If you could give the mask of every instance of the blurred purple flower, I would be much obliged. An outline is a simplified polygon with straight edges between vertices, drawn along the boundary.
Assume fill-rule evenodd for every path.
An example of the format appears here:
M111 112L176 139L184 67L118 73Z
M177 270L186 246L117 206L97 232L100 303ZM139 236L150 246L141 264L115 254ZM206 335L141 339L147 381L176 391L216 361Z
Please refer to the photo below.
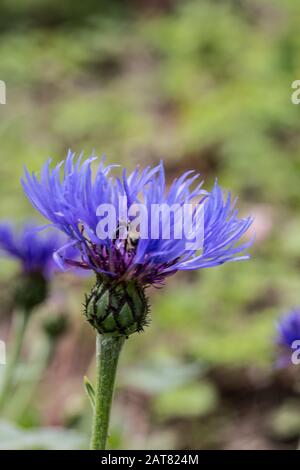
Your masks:
M295 308L281 316L277 323L277 336L275 342L278 348L278 357L276 361L276 366L282 368L280 367L285 367L291 364L298 364L299 362L300 334L300 308ZM298 344L294 342L298 340Z
M124 280L135 279L144 285L160 283L168 276L180 270L192 270L220 265L226 262L248 259L249 255L244 253L251 242L239 244L240 239L252 223L251 218L239 218L235 205L236 201L231 202L230 193L225 199L217 182L210 193L202 189L203 181L191 190L192 185L199 177L191 170L174 180L167 191L163 163L153 168L147 167L140 172L138 166L129 176L124 168L121 178L109 176L112 166L105 167L101 160L93 180L91 166L96 157L91 157L82 163L80 158L74 161L74 154L69 152L66 160L51 170L49 160L43 167L39 178L25 170L25 177L22 181L24 191L34 207L56 227L67 235L80 252L81 262L75 262L67 258L61 251L57 252L58 257L68 264L80 266L113 279ZM193 216L197 217L200 208L204 208L204 230L203 251L187 249L187 237L165 239L161 236L157 238L121 239L116 231L116 236L106 240L100 239L97 235L97 225L100 219L96 214L100 204L111 204L115 207L118 218L118 227L123 225L124 221L118 212L120 196L127 198L128 207L137 203L143 203L148 209L153 204L183 205L197 201ZM130 227L131 218L125 221L126 226ZM59 175L64 165L63 178ZM163 213L159 222L164 223Z
M295 340L300 340L300 308L296 308L281 316L277 324L277 329L278 335L276 341L277 344L284 347L291 348L292 344Z
M4 255L14 258L20 262L24 273L31 274L40 274L45 278L49 278L58 268L57 264L54 259L54 253L61 247L66 244L66 238L62 236L59 232L52 230L46 233L41 233L41 229L34 222L28 222L23 227L17 228L11 223L0 223L0 251ZM69 249L66 249L71 257L75 253L71 253Z

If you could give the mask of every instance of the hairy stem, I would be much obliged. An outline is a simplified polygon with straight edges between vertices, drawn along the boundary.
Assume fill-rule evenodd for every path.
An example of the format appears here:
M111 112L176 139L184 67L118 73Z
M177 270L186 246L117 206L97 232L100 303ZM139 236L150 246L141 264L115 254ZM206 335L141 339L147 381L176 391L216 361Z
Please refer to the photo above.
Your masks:
M91 450L105 450L107 442L110 414L112 402L115 380L119 356L125 339L124 337L114 337L107 335L101 335L97 334L96 343L96 358L97 372L95 394L95 408L94 412L91 445Z

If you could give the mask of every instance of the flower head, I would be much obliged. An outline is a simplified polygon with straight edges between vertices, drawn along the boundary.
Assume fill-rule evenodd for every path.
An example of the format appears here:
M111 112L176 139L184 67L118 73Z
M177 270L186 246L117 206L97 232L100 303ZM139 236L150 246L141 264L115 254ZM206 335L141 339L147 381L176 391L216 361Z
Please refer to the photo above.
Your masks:
M250 243L239 244L241 238L251 224L251 218L239 218L235 207L236 201L232 201L229 193L226 198L216 182L211 192L203 191L201 182L194 186L199 177L191 170L174 180L167 190L164 168L162 163L153 168L147 167L141 172L137 167L129 176L124 168L121 178L111 176L112 166L105 166L101 160L93 179L91 166L96 157L91 157L82 163L80 158L76 159L70 151L65 161L51 169L49 160L43 167L39 178L25 170L25 177L22 182L25 193L35 208L71 239L79 251L81 260L77 263L58 253L65 263L79 265L85 269L91 269L100 275L110 279L122 281L136 280L142 285L161 283L166 277L180 270L192 270L220 265L226 262L247 259L248 255L244 253ZM190 237L189 228L179 237L175 235L177 220L175 216L171 217L162 210L155 222L151 207L159 205L170 207L176 204L176 212L185 205L194 203L192 218L193 223L203 221L203 241L201 250L189 246ZM145 234L131 236L132 215L124 214L120 207L120 199L124 200L127 209L142 203L147 212ZM105 239L99 236L98 224L100 219L98 210L101 205L114 207L117 220L113 236ZM171 225L170 236L166 238L160 231L155 237L151 236L153 223L164 227L168 221ZM126 236L121 238L120 233L125 228ZM65 168L61 179L61 167Z
M36 273L40 273L46 278L50 276L57 268L57 264L54 260L53 255L61 246L65 244L65 237L59 236L61 235L52 230L50 233L41 233L39 226L31 222L25 224L22 228L16 228L12 223L0 223L0 250L3 254L19 260L21 264L23 272L28 274Z
M291 362L291 356L295 349L295 341L300 341L300 308L296 308L281 316L281 317L277 323L277 332L276 343L279 348L280 356L278 361L278 365L281 366L286 365ZM298 348L300 344L297 346Z
M69 152L66 161L51 169L49 160L43 167L39 178L25 170L25 177L22 181L24 190L34 207L56 227L66 234L80 255L80 261L71 260L60 248L55 257L62 263L94 271L97 276L96 283L85 303L85 314L88 320L100 333L127 336L142 329L148 322L148 305L144 290L146 286L160 284L167 277L180 270L192 270L219 265L228 261L235 261L249 258L244 252L250 243L240 243L241 238L251 224L251 218L239 218L229 193L225 198L216 182L210 193L202 189L203 182L199 182L198 175L191 171L186 172L167 187L163 163L153 168L147 167L142 171L137 167L129 176L124 168L121 178L112 176L112 166L105 166L103 161L99 163L93 178L92 171L93 156L81 163L81 156L76 161L73 153ZM185 211L188 206L189 217Z
M62 236L58 231L53 231L46 233L42 233L39 227L34 222L28 222L21 228L16 228L12 223L0 223L0 251L3 255L11 257L19 261L21 267L21 271L13 283L14 295L15 303L30 310L37 305L45 300L48 292L48 282L54 272L58 270L58 266L54 259L54 255L56 251L66 244L66 237ZM65 250L71 260L75 254L73 248L71 249L66 246Z

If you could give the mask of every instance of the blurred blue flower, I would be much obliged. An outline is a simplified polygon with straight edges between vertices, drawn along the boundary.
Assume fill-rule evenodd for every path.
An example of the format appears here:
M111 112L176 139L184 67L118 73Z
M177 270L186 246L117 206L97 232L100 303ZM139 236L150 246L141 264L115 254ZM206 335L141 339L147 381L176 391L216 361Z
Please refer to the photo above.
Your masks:
M291 362L291 355L295 349L295 345L293 346L294 341L300 341L300 308L295 308L284 314L280 318L277 323L277 332L276 343L279 348L279 358L276 364L281 367L287 365Z
M251 242L239 244L241 238L252 223L251 218L239 218L235 205L236 201L231 201L230 193L225 198L217 182L210 193L202 189L202 181L192 188L199 176L191 170L174 180L167 190L164 168L162 163L153 168L147 167L141 172L138 167L128 176L125 168L121 178L110 176L112 166L105 166L101 160L93 179L91 166L96 157L91 157L83 162L80 157L75 161L73 153L69 152L65 161L50 169L50 159L43 167L39 178L25 170L25 176L22 182L24 190L32 205L56 227L67 235L80 252L81 262L70 261L61 251L57 251L57 258L68 264L77 265L108 277L121 280L136 279L145 285L160 283L168 276L179 270L192 270L220 265L226 262L248 259L249 255L244 253ZM133 217L122 218L119 203L121 197L126 198L127 208L135 204L144 204L149 211L149 228L151 224L150 209L153 204L167 204L170 208L174 203L181 207L185 204L194 203L193 220L200 219L202 212L204 231L203 247L201 251L186 247L190 237L185 234L179 239L174 236L173 229L170 239L165 239L161 234L156 238L152 237L148 228L148 237L130 238L130 229ZM103 204L110 204L115 208L118 222L115 236L108 239L99 238L97 228L100 219L97 215L97 208ZM119 229L125 225L128 230L128 235L126 239L119 238ZM165 213L160 215L160 224L165 225ZM61 169L64 165L64 171L61 179Z
M24 273L31 274L41 274L45 278L49 278L58 267L53 257L55 252L63 245L66 244L66 238L60 235L59 232L53 230L50 232L42 233L39 227L32 222L28 222L23 227L17 228L11 223L0 223L0 250L2 254L16 259L20 262Z
M277 330L278 334L276 339L276 343L280 346L287 348L291 348L294 341L296 340L300 340L300 309L294 309L281 316L277 324Z

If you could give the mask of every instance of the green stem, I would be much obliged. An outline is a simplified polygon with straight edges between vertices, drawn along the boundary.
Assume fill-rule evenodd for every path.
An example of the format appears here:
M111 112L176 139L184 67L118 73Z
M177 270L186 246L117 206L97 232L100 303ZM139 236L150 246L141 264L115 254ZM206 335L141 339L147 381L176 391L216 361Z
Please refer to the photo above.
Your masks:
M25 386L19 389L14 399L8 408L8 413L11 409L11 413L15 420L20 421L26 413L30 404L41 381L45 371L53 355L55 347L55 340L54 342L47 339L47 342L43 346L42 350L39 353L39 362L37 366L36 375L30 384L29 382L27 389Z
M2 410L5 404L7 396L9 396L9 393L14 380L15 370L19 360L21 352L26 329L28 321L30 314L27 310L16 311L15 317L14 332L11 340L12 344L12 349L9 356L8 362L5 368L3 380L1 385L0 398L0 410Z
M7 396L9 396L9 393L14 380L14 376L17 364L18 364L23 344L24 337L30 314L27 310L16 311L15 315L13 328L13 332L11 336L12 349L8 358L8 362L5 367L3 380L1 384L0 397L0 410L2 410L5 404Z
M105 450L107 441L110 415L115 381L116 374L119 356L125 339L124 337L114 337L106 335L101 335L97 334L96 343L96 358L97 372L95 394L95 405L91 443L91 450Z

